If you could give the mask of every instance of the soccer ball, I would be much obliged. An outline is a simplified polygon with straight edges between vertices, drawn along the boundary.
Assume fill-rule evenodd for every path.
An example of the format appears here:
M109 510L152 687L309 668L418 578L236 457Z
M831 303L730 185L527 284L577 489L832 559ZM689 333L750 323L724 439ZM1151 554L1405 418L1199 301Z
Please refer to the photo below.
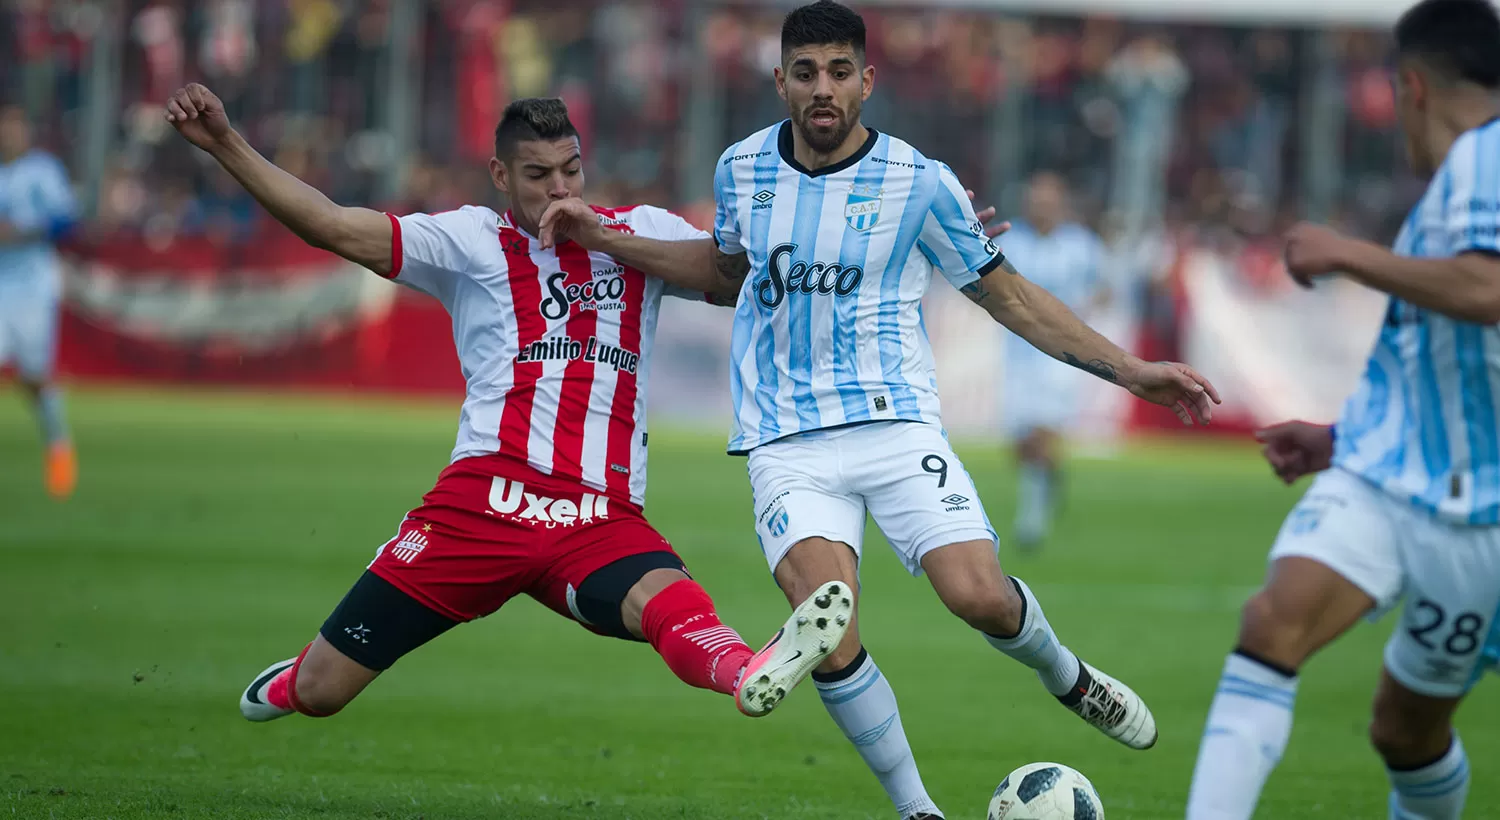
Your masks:
M996 790L988 808L987 820L1104 820L1105 816L1099 796L1087 778L1078 771L1060 764L1043 762L1028 764L1010 773Z

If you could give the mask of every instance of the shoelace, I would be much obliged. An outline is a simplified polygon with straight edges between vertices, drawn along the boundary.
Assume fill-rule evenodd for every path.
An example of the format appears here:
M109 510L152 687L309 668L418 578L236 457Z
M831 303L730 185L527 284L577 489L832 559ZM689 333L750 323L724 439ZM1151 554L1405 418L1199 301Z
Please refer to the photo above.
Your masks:
M1113 691L1099 681L1093 680L1088 694L1078 702L1075 710L1083 719L1092 724L1109 728L1115 728L1125 719L1127 710L1123 702L1115 697Z

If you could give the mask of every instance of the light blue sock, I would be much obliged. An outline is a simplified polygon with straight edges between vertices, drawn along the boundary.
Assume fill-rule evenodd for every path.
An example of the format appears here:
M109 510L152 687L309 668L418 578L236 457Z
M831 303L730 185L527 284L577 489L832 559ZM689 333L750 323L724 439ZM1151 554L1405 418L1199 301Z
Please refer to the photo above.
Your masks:
M1470 769L1463 746L1455 732L1449 751L1436 762L1418 769L1402 771L1388 770L1392 788L1389 803L1389 820L1458 820L1462 814L1470 782Z
M66 442L70 439L64 412L64 404L61 390L52 386L45 386L38 391L34 403L41 434L44 441L49 446Z
M892 687L863 648L858 656L846 669L830 674L813 674L815 685L827 711L854 746L885 789L900 816L907 817L922 813L943 816L925 790L903 727Z

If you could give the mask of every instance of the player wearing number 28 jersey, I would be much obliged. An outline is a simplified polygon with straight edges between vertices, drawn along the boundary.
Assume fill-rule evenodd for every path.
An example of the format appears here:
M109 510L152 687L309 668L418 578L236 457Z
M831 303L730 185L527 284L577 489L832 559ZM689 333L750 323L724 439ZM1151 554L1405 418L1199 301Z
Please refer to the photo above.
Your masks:
M1375 702L1370 738L1388 767L1391 820L1455 820L1461 816L1470 780L1468 760L1452 724L1453 713L1500 649L1500 329L1500 41L1500 16L1488 0L1424 0L1396 24L1398 109L1412 165L1431 180L1390 250L1313 225L1299 225L1288 235L1287 268L1299 283L1338 273L1392 295L1360 387L1332 428L1294 421L1260 432L1269 462L1285 482L1320 473L1284 523L1271 552L1272 568L1264 588L1246 604L1237 647L1226 661L1201 743L1187 813L1189 820L1246 820L1254 814L1261 788L1288 743L1301 664L1365 616L1377 617L1406 600L1404 619L1385 645L1383 674Z
M334 714L404 654L461 622L483 617L523 592L599 634L650 643L684 683L734 696L742 712L765 715L835 647L852 618L853 597L841 581L817 589L760 652L754 652L718 616L706 592L686 574L682 560L642 515L646 473L645 390L659 301L668 292L703 295L717 280L663 268L656 279L600 251L539 241L538 219L549 203L581 195L583 179L577 135L560 100L524 100L511 104L497 130L492 179L513 205L504 215L484 207L398 217L358 208L341 208L262 158L229 126L220 101L202 86L188 86L170 100L166 116L187 139L210 153L275 216L309 241L440 300L452 315L454 335L467 388L453 460L299 656L268 667L242 694L241 711L251 720ZM706 236L664 210L643 206L616 210L587 209L587 218L600 232L686 241Z

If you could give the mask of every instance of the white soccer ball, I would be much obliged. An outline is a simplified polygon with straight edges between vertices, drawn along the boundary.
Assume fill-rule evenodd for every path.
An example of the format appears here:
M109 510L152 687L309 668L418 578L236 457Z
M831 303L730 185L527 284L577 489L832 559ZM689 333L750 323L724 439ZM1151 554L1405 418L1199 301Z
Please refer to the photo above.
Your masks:
M996 790L988 808L987 820L1104 820L1105 816L1099 796L1087 778L1076 770L1060 764L1043 762L1028 764L1010 773Z

